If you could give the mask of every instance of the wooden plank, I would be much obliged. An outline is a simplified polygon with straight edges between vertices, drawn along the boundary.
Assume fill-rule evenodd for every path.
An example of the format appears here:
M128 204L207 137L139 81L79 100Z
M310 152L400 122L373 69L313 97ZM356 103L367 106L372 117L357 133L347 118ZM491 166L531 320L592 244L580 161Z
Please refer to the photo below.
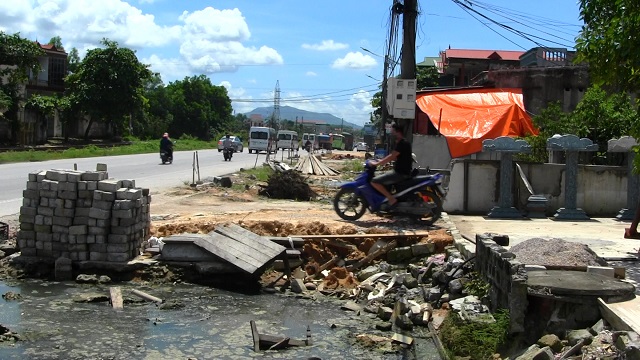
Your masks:
M262 236L256 234L236 224L226 224L228 225L218 226L214 230L222 234L233 238L248 246L260 251L266 252L267 255L275 257L285 250L283 246L276 244Z
M133 289L130 291L135 295L146 300L152 301L157 303L161 303L164 301L163 300L159 298L146 293L139 290Z
M290 340L290 338L286 337L280 341L268 348L268 350L278 350L283 349L287 347Z
M259 267L245 259L245 254L239 252L235 249L231 247L226 248L223 244L211 242L212 241L197 240L196 244L204 249L235 266L240 269L252 275Z
M269 240L275 243L290 249L293 243L293 248L301 248L303 247L305 243L304 239L297 237L265 237Z
M259 352L260 350L260 336L258 332L256 324L254 320L251 320L250 323L252 334L254 346L254 352Z
M220 249L227 250L246 261L246 262L258 267L267 262L272 258L267 256L259 250L248 247L235 239L215 232L209 234L211 241L216 243L216 244Z
M326 239L357 239L374 238L378 239L391 238L405 238L422 237L426 237L429 235L429 231L400 231L395 233L381 234L346 234L338 235L340 234L332 235L292 235L292 237L296 237L301 238L305 240Z
M336 255L333 258L321 265L313 275L309 276L304 280L308 281L312 280L310 279L318 278L324 270L325 270L337 263L340 259L340 257Z
M119 310L123 309L123 300L121 291L120 287L110 287L110 297L112 306L114 309Z
M260 342L263 346L264 347L269 347L278 342L282 340L285 337L263 334L259 334ZM289 346L294 346L298 347L302 346L306 346L306 341L302 340L290 339L288 343Z
M633 331L640 334L640 297L635 297L634 299L627 301L615 303L607 304L600 298L597 299L604 319L616 330L627 331Z

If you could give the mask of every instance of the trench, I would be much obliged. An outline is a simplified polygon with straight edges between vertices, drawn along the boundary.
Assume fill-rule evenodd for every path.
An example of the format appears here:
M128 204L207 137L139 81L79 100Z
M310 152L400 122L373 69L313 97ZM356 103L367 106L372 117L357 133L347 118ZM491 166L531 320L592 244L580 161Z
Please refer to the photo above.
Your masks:
M121 312L112 309L107 302L93 303L76 303L72 298L83 293L96 293L108 294L108 286L34 280L10 282L0 282L0 293L11 291L21 294L23 300L13 301L0 300L0 323L21 336L25 341L0 343L0 359L238 359L251 358L274 359L305 359L313 357L324 359L441 359L425 327L414 331L415 346L390 353L384 353L376 349L361 346L355 340L356 334L375 334L390 337L392 333L384 333L374 329L375 315L365 313L359 314L340 310L341 300L330 298L309 299L281 294L246 295L204 286L185 284L136 287L168 301L178 302L183 307L165 311L150 302L127 303L132 284L120 283L126 304ZM305 340L307 325L311 330L313 346L254 353L249 321L256 320L259 332Z

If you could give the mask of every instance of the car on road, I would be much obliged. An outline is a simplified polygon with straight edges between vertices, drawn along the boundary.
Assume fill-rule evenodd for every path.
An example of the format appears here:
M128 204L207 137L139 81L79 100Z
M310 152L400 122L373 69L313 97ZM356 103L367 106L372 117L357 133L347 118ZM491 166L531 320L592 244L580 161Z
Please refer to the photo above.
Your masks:
M239 137L235 136L230 136L230 137L232 141L232 148L233 146L235 152L243 152L243 145L242 141ZM218 150L220 153L223 149L223 145L226 138L226 136L223 136L218 142Z
M365 142L358 142L354 147L353 151L364 151L366 152L368 150L367 145Z

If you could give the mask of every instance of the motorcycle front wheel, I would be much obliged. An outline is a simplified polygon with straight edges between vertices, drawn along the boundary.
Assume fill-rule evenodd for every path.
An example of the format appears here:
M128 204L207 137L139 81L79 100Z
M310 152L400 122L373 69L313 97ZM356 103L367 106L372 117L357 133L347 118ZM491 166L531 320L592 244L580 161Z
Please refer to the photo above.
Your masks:
M335 211L342 219L351 221L356 220L362 217L366 211L367 207L367 203L364 197L355 193L355 189L351 188L341 188L335 196L333 202Z

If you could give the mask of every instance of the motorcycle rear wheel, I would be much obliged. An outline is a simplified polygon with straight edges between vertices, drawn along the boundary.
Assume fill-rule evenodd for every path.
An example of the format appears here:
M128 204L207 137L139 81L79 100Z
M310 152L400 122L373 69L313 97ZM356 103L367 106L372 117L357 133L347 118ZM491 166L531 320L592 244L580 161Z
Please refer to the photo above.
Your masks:
M431 190L428 190L422 193L422 199L425 203L425 205L432 205L431 213L423 215L422 219L428 225L433 225L436 221L440 219L442 212L442 200L439 195L435 192ZM429 197L429 201L425 201L425 197Z
M351 221L356 220L362 217L366 211L368 204L364 197L355 193L354 188L341 188L335 196L333 202L335 212L339 215L340 218Z

